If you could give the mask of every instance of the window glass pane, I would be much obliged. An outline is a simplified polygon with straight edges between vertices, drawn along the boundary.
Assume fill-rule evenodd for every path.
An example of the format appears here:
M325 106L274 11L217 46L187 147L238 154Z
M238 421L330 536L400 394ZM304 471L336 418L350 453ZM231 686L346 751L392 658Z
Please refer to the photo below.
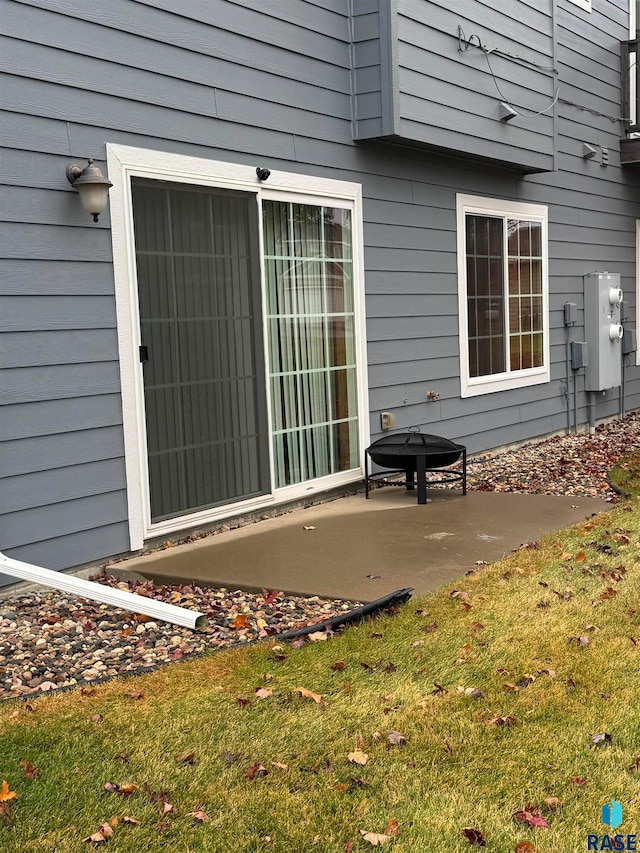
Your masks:
M327 359L325 345L325 327L326 321L321 317L300 317L297 321L297 337L299 352L298 364L302 370L313 369L321 369L325 367Z
M542 333L537 333L532 335L532 367L539 367L543 365L543 337Z
M504 223L502 219L469 214L466 218L467 232L467 269L471 284L467 291L469 369L471 377L505 372L504 353L504 247L503 243ZM474 253L469 251L470 245L476 249Z
M535 294L542 294L542 288L543 284L542 279L542 261L535 259L531 261L531 292Z
M489 254L493 256L503 257L503 219L487 218L489 234Z
M351 255L351 210L339 208L324 208L324 238L325 244L324 257L350 259Z
M322 208L310 205L296 205L289 205L289 213L292 222L293 242L293 253L296 257L317 258L321 257L323 253L322 228Z
M328 263L324 265L327 300L327 312L332 313L353 313L353 298L352 271L351 262L344 261L339 263Z
M290 285L296 291L297 314L321 314L324 310L324 303L322 270L324 265L319 261L298 261L293 264L289 272Z
M351 211L339 208L266 201L263 205L265 244L265 269L269 330L269 360L271 376L276 484L278 488L358 466L359 457L357 434L357 397L355 363L355 337L352 268L352 240Z
M531 255L534 257L542 257L542 225L538 222L530 222L531 230Z
M513 258L509 258L508 263L509 289L509 294L517 294L519 291L519 269L517 261Z

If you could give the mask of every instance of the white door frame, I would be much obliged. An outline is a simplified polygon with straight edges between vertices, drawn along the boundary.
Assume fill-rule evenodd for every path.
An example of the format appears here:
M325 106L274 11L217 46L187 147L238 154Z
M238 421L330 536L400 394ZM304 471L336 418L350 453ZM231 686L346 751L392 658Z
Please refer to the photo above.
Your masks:
M107 143L107 163L109 178L113 184L110 194L111 225L122 402L130 546L131 550L141 550L146 539L169 534L268 506L321 492L333 487L362 480L364 467L364 449L369 443L368 395L366 351L362 206L362 189L360 184L272 170L267 186L257 180L255 167ZM131 176L254 192L261 213L262 196L294 201L304 198L308 203L348 205L353 211L353 275L358 395L358 424L360 459L360 468L275 490L269 494L155 523L151 523L143 375L139 358L140 330L131 191ZM264 315L265 294L262 231L262 218L260 214L259 223L261 285ZM271 432L270 388L265 374L269 423ZM264 333L265 370L268 364L268 335ZM273 485L273 461L270 460L271 481Z

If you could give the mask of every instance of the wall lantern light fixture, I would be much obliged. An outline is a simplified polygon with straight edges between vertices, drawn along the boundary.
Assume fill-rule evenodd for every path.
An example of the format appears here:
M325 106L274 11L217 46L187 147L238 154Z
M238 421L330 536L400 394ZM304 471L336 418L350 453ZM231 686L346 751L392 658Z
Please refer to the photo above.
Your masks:
M82 169L73 163L66 165L66 177L75 190L79 191L81 203L84 209L92 215L94 222L98 221L99 214L103 212L107 204L109 188L114 185L102 174L100 169L93 164L93 160L89 159L88 164Z

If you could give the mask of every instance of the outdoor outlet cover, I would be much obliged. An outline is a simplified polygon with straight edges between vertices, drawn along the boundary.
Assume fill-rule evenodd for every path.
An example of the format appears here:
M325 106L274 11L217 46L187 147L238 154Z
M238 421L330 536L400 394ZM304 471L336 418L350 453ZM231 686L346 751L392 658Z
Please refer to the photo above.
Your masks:
M396 423L395 415L390 412L381 412L380 416L381 422L381 430L387 430L395 427Z

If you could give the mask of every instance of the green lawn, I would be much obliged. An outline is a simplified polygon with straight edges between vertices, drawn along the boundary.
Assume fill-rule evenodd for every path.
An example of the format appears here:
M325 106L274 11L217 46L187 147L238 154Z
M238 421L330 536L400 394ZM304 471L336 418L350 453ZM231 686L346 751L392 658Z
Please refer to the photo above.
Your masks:
M111 851L273 851L279 853L338 853L373 849L363 832L388 835L383 849L406 853L467 851L483 837L489 851L518 851L554 853L587 850L587 835L607 832L600 820L601 805L615 798L624 806L624 822L617 832L640 832L640 502L634 499L604 515L551 536L424 599L410 601L399 613L371 620L325 642L280 648L271 643L212 655L163 668L145 676L42 698L25 703L8 702L0 707L0 784L0 849L5 853L65 853L93 847L82 841L111 819L114 835L96 847ZM107 782L138 786L129 796L103 789ZM530 806L531 821L549 824L537 828L512 816ZM137 819L141 825L126 825L124 816Z

